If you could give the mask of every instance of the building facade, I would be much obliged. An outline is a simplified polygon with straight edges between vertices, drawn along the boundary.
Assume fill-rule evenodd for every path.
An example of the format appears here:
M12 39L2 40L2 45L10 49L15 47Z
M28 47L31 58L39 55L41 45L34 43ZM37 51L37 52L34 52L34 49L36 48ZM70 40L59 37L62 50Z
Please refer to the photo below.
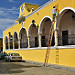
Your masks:
M52 21L52 12L53 6L56 6L58 10L59 15L58 16L54 25L54 32L52 40L50 54L49 59L49 63L63 65L75 67L75 59L74 61L75 53L75 22L75 0L57 0L50 0L50 1L43 5L39 7L39 5L37 5L25 3L20 6L19 16L17 20L15 21L16 23L10 27L3 31L3 50L8 53L15 52L19 53L23 58L23 60L33 61L38 62L44 62L45 60L45 56L48 43L49 34Z
M0 38L0 54L3 50L3 38Z

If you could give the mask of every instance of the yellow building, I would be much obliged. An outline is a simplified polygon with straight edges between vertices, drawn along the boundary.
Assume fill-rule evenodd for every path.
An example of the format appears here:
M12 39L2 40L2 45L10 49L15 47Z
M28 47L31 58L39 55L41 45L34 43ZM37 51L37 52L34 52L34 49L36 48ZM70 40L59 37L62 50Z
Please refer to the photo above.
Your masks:
M15 22L16 22L15 24L3 31L3 50L8 53L15 52L19 53L23 58L23 60L25 60L37 62L44 62L45 60L45 56L48 43L48 39L50 28L52 21L52 10L55 5L58 10L59 15L58 16L54 26L54 31L52 43L51 50L50 49L49 63L63 65L75 67L75 25L74 27L75 23L75 0L52 0L48 2L40 7L38 6L40 5L29 4L25 3L20 6L19 17Z
M0 52L3 51L3 40L4 39L0 38Z

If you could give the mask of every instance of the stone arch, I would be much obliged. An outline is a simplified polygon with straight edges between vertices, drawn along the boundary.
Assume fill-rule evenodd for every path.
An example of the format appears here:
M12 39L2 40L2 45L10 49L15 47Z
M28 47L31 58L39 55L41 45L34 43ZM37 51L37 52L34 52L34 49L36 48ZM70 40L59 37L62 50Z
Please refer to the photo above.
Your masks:
M28 36L31 36L31 28L33 24L31 23L28 30ZM38 29L36 24L33 25Z
M59 45L71 45L75 44L75 38L74 40L75 34L74 36L75 32L75 29L74 31L75 27L75 10L74 9L70 7L65 7L67 8L62 9L59 14L57 24L58 31L58 35L59 39L58 37L59 43ZM74 17L73 18L73 16L74 16ZM65 38L66 38L66 39L65 40ZM72 38L73 38L73 39L72 40ZM65 43L65 41L66 41L66 42Z
M10 31L9 34L9 48L12 49L13 49L13 37Z
M59 13L57 24L57 28L59 29L59 26L58 26L62 17L67 10L72 10L75 14L75 9L74 9L70 7L66 7L62 9Z
M42 31L42 25L43 25L45 20L48 18L52 21L51 17L47 16L44 16L40 23L39 32L41 35Z
M14 49L18 49L18 37L17 32L14 32Z
M22 27L19 33L20 44L20 48L27 48L28 45L27 40L27 34L26 29Z
M40 24L39 31L39 32L41 35L41 46L43 47L47 47L48 45L49 34L52 21L53 20L49 17L47 16L43 18ZM54 35L52 41L52 46L54 46Z
M5 40L5 48L7 51L8 47L8 39L6 35Z
M32 24L29 26L28 35L30 38L30 47L38 47L38 29L36 25L37 24Z

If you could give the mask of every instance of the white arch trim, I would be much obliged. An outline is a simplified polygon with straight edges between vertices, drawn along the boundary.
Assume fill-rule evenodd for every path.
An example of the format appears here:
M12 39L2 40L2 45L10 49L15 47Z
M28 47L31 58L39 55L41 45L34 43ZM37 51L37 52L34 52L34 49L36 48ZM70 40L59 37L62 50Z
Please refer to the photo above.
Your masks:
M20 33L21 29L24 28L26 32L27 35L27 31L25 27L20 27L22 28L19 30L19 34L18 37L20 40Z
M52 22L52 18L49 16L44 16L41 21L40 24L38 32L38 34L42 34L41 30L39 29L41 29L41 25L42 21L46 18L49 18Z
M75 14L75 9L71 7L66 7L62 9L59 13L59 15L65 10L69 9L73 11Z
M13 36L14 38L14 34L18 32L16 31L15 30ZM17 33L17 35L18 35L18 34Z
M31 23L28 29L28 36L31 36L29 32L30 28L32 24L33 23ZM34 23L36 27L38 26L36 25L38 24Z
M7 34L4 39L4 45L6 51L6 37L8 40Z
M7 34L4 39L4 44L6 41L6 37L8 40Z
M8 36L8 41L10 41L9 34ZM13 38L13 35L14 37L13 33L10 32Z
M18 32L16 31L14 31L14 34Z
M56 24L55 28L59 30L59 24L62 16L60 16L61 15L63 11L71 9L69 10L72 10L75 14L75 9L71 7L66 7L64 8L59 12L59 17L60 17ZM58 26L57 27L57 25L58 25Z
M25 27L22 27L21 28L19 31L20 34L21 29L24 28L26 31L27 34L27 31Z
M13 36L13 40L14 40L14 36L16 32L17 34L17 31L15 31ZM17 36L18 38L18 33Z

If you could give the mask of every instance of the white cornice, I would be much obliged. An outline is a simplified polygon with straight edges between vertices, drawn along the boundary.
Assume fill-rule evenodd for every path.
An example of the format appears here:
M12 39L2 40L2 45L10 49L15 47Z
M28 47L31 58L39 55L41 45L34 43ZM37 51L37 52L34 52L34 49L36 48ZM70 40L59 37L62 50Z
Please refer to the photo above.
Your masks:
M51 0L49 1L43 5L38 8L30 14L25 17L27 18L37 12L49 5L56 1L57 0Z
M4 32L13 26L19 23L18 21L17 23L15 23L7 28L2 32Z
M3 50L5 51L9 51L22 50L46 50L48 48L46 47L37 47L33 48L26 48L16 49L12 49L8 50L10 49L7 50ZM75 45L68 45L64 46L60 46L54 47L56 46L52 46L49 48L53 50L58 49L75 49Z
M38 8L34 11L25 17L26 18L27 18L35 13L39 11L45 7L51 4L57 0L51 0L49 1L43 5ZM23 15L23 14L22 13L22 15Z
M57 0L51 0L49 1L43 5L41 6L30 14L25 17L25 19L37 12L49 5L56 1ZM6 29L3 31L3 32L15 25L19 23L20 22L16 23L10 26Z

